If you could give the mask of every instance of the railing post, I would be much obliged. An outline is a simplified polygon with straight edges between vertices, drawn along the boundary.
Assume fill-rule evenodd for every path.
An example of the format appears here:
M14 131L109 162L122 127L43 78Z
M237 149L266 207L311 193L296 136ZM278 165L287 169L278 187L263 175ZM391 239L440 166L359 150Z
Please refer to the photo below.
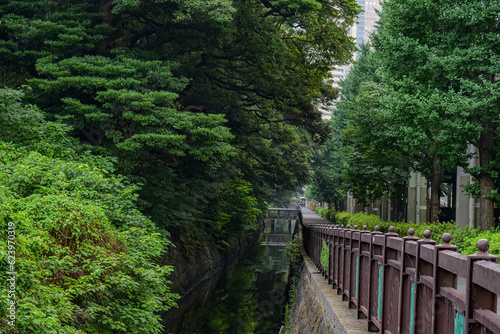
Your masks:
M349 285L349 308L354 308L358 309L358 304L357 287L359 267L360 241L360 232L357 225L353 225L355 226L351 232L350 255L350 265L349 270L350 274Z
M435 246L436 241L430 239L431 233L428 229L423 232L424 239L417 240L417 260L415 268L416 276L415 292L414 301L415 299L413 316L414 322L413 333L430 333L432 326L432 309L434 304L432 296L433 296L433 284L431 283L433 276L434 258L434 254L427 246ZM426 248L423 247L427 244Z
M326 246L328 249L328 238L330 237L328 234L329 227L328 224L324 224L322 229L323 233L322 232L323 237L321 240L321 255L323 255L323 241L325 241ZM323 263L322 262L321 266L323 269L323 276L326 278L328 278L328 268L329 266L327 264L327 268L323 267ZM330 255L328 255L328 257L329 259ZM330 262L330 259L327 261ZM330 252L327 253L330 254Z
M326 224L322 224L321 227L321 231L320 250L320 259L322 274L325 278L326 274L326 270L328 270L324 267L322 261L321 263L321 259L323 251L323 242L327 243L326 242L326 238L327 238L326 234L327 226Z
M345 272L344 268L345 258L345 238L346 228L345 230L343 223L339 232L339 246L338 250L339 254L338 259L339 259L338 266L338 279L337 294L341 295L343 294L344 284L344 280Z
M407 253L408 241L416 241L420 239L414 236L415 230L411 227L408 231L408 236L402 238L402 246L400 263L401 263L400 275L399 298L398 306L399 324L398 328L400 333L404 333L415 334L414 330L415 326L415 314L417 273L416 268L418 260L418 247L415 246L413 254Z
M318 226L314 226L314 263L316 266L316 268L319 268L320 264L318 254L319 233L319 228Z
M328 243L327 241L329 258L328 261L328 275L327 273L328 284L332 284L333 282L333 276L334 256L333 251L334 233L334 229L333 225L329 225L328 230Z
M318 226L318 262L319 266L317 267L319 268L322 275L324 276L324 271L325 271L321 261L323 241L324 235L324 224L322 224Z
M323 268L321 263L321 259L322 239L322 224L317 226L317 243L316 241L317 249L317 267L319 270L322 275L323 273Z
M319 235L318 226L314 225L313 227L314 235L314 264L315 264L317 268L319 268L318 257L317 255L318 251L318 243Z
M441 293L441 288L451 288L456 290L457 286L457 275L449 271L443 269L439 267L440 253L445 250L457 252L459 247L450 244L451 240L451 234L445 233L442 237L443 244L434 246L433 286L433 295L432 299L433 301L431 323L431 334L443 334L450 333L450 325L449 318L454 312L449 302L446 302Z
M375 226L374 231L370 233L371 238L370 245L369 280L368 278L368 330L371 331L381 330L382 325L379 314L378 314L382 307L382 295L381 291L383 286L383 279L380 273L383 269L385 264L384 261L384 257L385 239L382 232L379 231L379 226Z
M367 225L364 225L362 230L360 231L359 240L359 246L357 268L356 290L357 308L357 319L368 319L369 297L370 293L369 289L371 254L371 245L372 241L371 234L367 229Z
M339 286L340 282L339 279L340 253L339 248L340 250L340 239L339 235L341 230L339 225L337 224L334 230L333 235L333 257L334 255L333 264L334 262L333 269L333 279L332 288L338 291Z
M351 259L352 233L349 225L347 225L347 229L345 230L344 237L344 255L343 276L343 288L342 297L343 301L350 301L350 297L351 293L350 289L351 265Z
M497 301L497 296L493 293L485 289L478 285L474 284L473 279L473 271L474 263L481 261L486 261L498 263L498 257L487 253L489 246L489 242L485 238L478 241L477 246L479 253L468 256L468 276L466 279L466 301L467 303L465 315L465 323L464 334L480 334L484 333L474 319L474 315L475 311L480 309L491 310L496 313Z
M398 297L399 290L394 287L394 286L401 283L399 273L395 273L396 270L401 270L400 263L398 260L398 250L393 249L388 246L391 238L398 237L398 233L394 233L394 227L390 226L389 233L385 233L384 254L384 265L382 269L382 279L381 318L381 334L387 329L390 330L394 333L399 333L398 323L399 325L399 316L398 308L399 296ZM393 266L399 264L399 269ZM396 293L391 294L391 290Z

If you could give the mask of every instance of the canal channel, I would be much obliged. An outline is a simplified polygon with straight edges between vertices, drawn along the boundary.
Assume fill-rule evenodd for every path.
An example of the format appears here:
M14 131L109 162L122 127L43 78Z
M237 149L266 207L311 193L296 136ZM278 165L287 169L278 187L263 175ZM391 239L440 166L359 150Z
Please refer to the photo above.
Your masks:
M283 322L283 311L286 298L286 291L289 269L289 260L282 251L291 240L295 227L295 219L271 219L267 218L262 233L249 244L243 255L236 258L223 270L216 277L212 277L189 293L189 295L179 301L179 311L174 310L168 311L183 313L172 317L176 323L167 324L166 333L179 334L210 334L214 333L241 334L267 334L274 333L278 334ZM183 305L184 301L190 305Z

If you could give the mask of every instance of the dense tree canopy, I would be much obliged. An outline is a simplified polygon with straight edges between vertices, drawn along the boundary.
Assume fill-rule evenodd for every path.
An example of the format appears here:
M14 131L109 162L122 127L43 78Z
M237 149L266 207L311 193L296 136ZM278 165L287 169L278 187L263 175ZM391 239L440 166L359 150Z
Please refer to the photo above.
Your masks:
M292 189L305 183L311 158L310 143L325 140L329 129L323 123L313 104L321 98L331 66L348 61L355 46L346 33L355 20L358 9L354 1L183 1L100 1L84 0L61 4L56 1L36 1L23 2L11 1L0 7L2 24L0 28L3 76L0 80L9 85L28 84L32 87L31 100L55 117L62 119L73 127L73 134L94 147L94 152L119 157L118 169L142 185L142 207L160 225L186 225L180 221L217 220L218 215L206 218L206 212L213 212L225 190L234 187L227 181L236 178L249 183L251 193L262 205L278 189Z
M497 82L500 69L498 61L500 23L498 17L500 5L497 1L404 1L391 1L384 4L378 31L373 44L383 60L384 72L388 77L387 84L397 95L392 110L397 110L399 105L403 116L396 120L407 120L401 128L398 137L413 152L422 152L420 160L432 168L433 173L423 171L425 175L433 178L432 187L438 197L440 180L435 178L444 170L461 166L478 178L481 191L481 213L480 224L483 229L493 226L493 201L491 197L498 168L495 139L498 129L498 105L500 94ZM467 164L467 144L471 144L478 148L479 169L470 170ZM438 205L437 197L433 204Z
M333 130L331 138L318 149L312 182L309 186L312 190L311 196L317 200L329 202L338 202L345 199L346 191L351 192L356 198L366 204L389 194L393 197L400 198L402 189L406 183L410 165L396 146L393 139L382 133L390 126L391 121L385 118L381 110L384 104L377 100L386 94L380 73L378 71L381 65L380 59L371 51L368 43L361 46L360 56L356 63L352 66L348 75L340 84L342 93L332 116L331 122Z
M138 226L151 235L144 247L157 247L151 256L160 256L166 247L157 234L171 237L176 243L201 238L211 239L223 248L231 237L240 236L256 228L260 216L268 203L278 199L273 195L292 191L306 183L312 158L312 145L323 142L330 134L314 104L332 97L328 82L330 67L348 62L354 49L353 40L346 35L359 10L355 1L333 0L208 0L77 0L73 1L39 0L18 1L10 0L0 4L0 84L25 90L21 108L6 104L3 109L35 108L46 120L43 127L22 130L16 123L0 125L5 142L23 139L25 151L20 157L7 156L2 163L13 164L9 159L30 160L43 154L42 180L58 178L47 171L49 164L63 164L55 171L78 169L76 161L97 159L84 171L93 177L84 185L93 191L73 196L89 196L89 205L98 206L100 226L118 243L114 252L133 247L130 235L114 235L110 224ZM59 316L60 329L95 332L93 317L106 319L109 331L131 332L140 328L120 317L94 305L93 300L81 297L81 302L70 307L91 308L83 326L69 314ZM143 305L149 333L160 329L152 312L171 305L172 300L164 283L157 283L162 286L151 290L151 304ZM156 268L152 258L141 259L148 251L144 250L122 275L128 275L143 265L155 271L137 286L164 279L170 268ZM95 188L101 172L126 183L126 199ZM135 307L135 290L128 292L127 306ZM50 192L56 192L68 182L64 176ZM103 292L112 301L119 288ZM84 202L77 210L94 210ZM41 182L33 188L52 189ZM68 134L77 139L80 145L74 145ZM123 209L130 213L116 220Z

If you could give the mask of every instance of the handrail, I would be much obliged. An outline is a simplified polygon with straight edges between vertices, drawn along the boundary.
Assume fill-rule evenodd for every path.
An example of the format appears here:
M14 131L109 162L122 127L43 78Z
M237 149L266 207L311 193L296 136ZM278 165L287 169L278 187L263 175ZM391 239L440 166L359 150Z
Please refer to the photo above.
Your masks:
M458 247L450 244L451 236L446 232L442 237L443 244L437 245L435 241L430 239L430 231L424 231L424 239L415 238L413 229L409 229L408 236L400 238L391 226L388 233L381 233L377 225L372 233L364 225L363 230L331 224L309 224L303 216L299 213L299 221L303 227L304 247L309 256L332 286L343 299L349 302L349 307L357 310L358 318L368 319L368 330L384 333L429 333L433 334L458 333L500 333L500 317L497 313L497 296L500 292L500 267L497 256L486 253L490 243L484 239L478 242L479 253L468 256L458 253ZM321 253L324 241L328 247L328 267L324 268L321 263ZM465 293L459 291L457 281L460 276L465 280Z

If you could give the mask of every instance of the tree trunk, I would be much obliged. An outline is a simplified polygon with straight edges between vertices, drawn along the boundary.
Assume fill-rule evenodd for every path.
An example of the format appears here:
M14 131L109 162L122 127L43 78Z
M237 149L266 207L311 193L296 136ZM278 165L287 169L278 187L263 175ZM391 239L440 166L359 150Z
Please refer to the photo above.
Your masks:
M397 184L393 189L393 195L391 199L392 203L391 220L392 222L402 221L406 219L406 214L407 204L406 202L408 190L408 185L405 181Z
M479 226L481 230L487 230L494 227L494 203L492 199L484 196L490 195L495 186L495 182L493 178L490 174L482 173L479 179L480 187L480 199L479 222Z
M479 163L481 170L477 178L480 186L480 195L479 226L481 230L487 230L494 227L494 211L493 200L487 196L491 195L491 191L495 188L495 179L483 169L490 167L490 165L494 160L494 154L492 150L494 147L494 131L482 132L480 136L479 159Z
M440 197L440 193L441 193L440 189L442 176L441 169L441 159L440 155L435 155L433 159L433 172L431 182L431 214L430 218L431 222L439 222Z
M401 199L397 198L392 198L394 199L391 199L391 221L399 221L400 215L400 205Z

